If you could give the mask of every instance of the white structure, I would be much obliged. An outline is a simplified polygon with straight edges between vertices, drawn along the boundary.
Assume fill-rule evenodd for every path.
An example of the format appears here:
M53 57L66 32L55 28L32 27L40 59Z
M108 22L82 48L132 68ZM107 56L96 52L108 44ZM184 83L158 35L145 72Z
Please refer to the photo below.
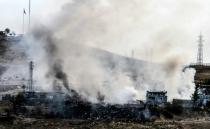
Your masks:
M147 91L146 98L146 103L152 105L156 105L163 106L166 102L167 104L167 92L165 91L153 92Z

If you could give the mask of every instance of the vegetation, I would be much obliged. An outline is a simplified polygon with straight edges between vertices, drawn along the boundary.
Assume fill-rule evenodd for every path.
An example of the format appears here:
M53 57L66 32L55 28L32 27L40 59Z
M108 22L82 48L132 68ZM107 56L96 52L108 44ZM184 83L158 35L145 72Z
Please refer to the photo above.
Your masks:
M198 86L195 86L195 90L194 93L193 93L191 98L193 101L194 108L198 107L197 106L197 100L199 99L198 92Z
M0 31L0 38L4 38L5 37L10 33L10 29L8 28L7 27L4 31Z

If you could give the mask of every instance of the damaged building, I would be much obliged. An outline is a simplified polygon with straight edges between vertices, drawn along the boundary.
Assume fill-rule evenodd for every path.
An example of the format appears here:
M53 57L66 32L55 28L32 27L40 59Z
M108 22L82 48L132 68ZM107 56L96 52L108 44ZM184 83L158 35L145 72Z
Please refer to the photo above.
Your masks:
M155 105L164 106L165 103L166 105L167 101L167 92L165 91L147 91L146 96L146 103L150 105Z

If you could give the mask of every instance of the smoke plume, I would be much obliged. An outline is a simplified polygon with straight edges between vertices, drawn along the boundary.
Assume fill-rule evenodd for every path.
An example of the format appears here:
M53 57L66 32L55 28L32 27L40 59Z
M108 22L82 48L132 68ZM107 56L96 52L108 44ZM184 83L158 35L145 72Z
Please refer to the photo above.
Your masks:
M192 83L194 72L189 70L186 74L182 73L182 66L186 61L188 54L185 56L181 53L185 50L179 50L175 43L184 41L184 35L179 34L179 30L187 28L182 27L174 28L169 23L159 27L160 22L165 22L163 18L155 23L150 21L152 17L158 15L161 17L168 16L167 22L170 21L169 14L163 14L164 9L156 14L152 9L159 5L158 2L152 1L151 3L146 1L132 0L73 0L70 2L65 2L57 13L49 21L35 23L32 30L27 36L24 43L28 48L27 52L30 58L36 62L35 77L37 81L39 89L46 90L55 90L55 86L61 90L66 92L74 90L92 102L97 102L98 94L103 95L105 101L111 103L127 103L136 99L145 99L146 90L155 90L157 91L164 90L168 91L169 98L177 97L182 98L189 93L187 89L192 89L193 85ZM144 59L148 52L148 47L154 50L150 53L155 53L152 62L135 59L130 59L126 57L112 54L103 50L117 51L122 48L126 48L125 44L129 44L134 47L137 43L141 50L137 54ZM175 15L177 10L174 8L171 13ZM182 8L182 5L177 5L177 8ZM164 4L173 4L165 1ZM179 37L180 41L177 41L176 37ZM153 31L149 32L150 28Z

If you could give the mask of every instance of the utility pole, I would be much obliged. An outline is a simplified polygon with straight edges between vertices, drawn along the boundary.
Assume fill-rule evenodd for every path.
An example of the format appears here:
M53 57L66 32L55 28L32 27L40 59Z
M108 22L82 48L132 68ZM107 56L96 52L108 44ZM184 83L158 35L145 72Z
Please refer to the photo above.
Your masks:
M33 71L34 65L32 60L29 64L29 92L33 92Z
M198 51L197 60L197 64L202 65L203 63L203 40L204 42L202 34L199 35L198 46Z

